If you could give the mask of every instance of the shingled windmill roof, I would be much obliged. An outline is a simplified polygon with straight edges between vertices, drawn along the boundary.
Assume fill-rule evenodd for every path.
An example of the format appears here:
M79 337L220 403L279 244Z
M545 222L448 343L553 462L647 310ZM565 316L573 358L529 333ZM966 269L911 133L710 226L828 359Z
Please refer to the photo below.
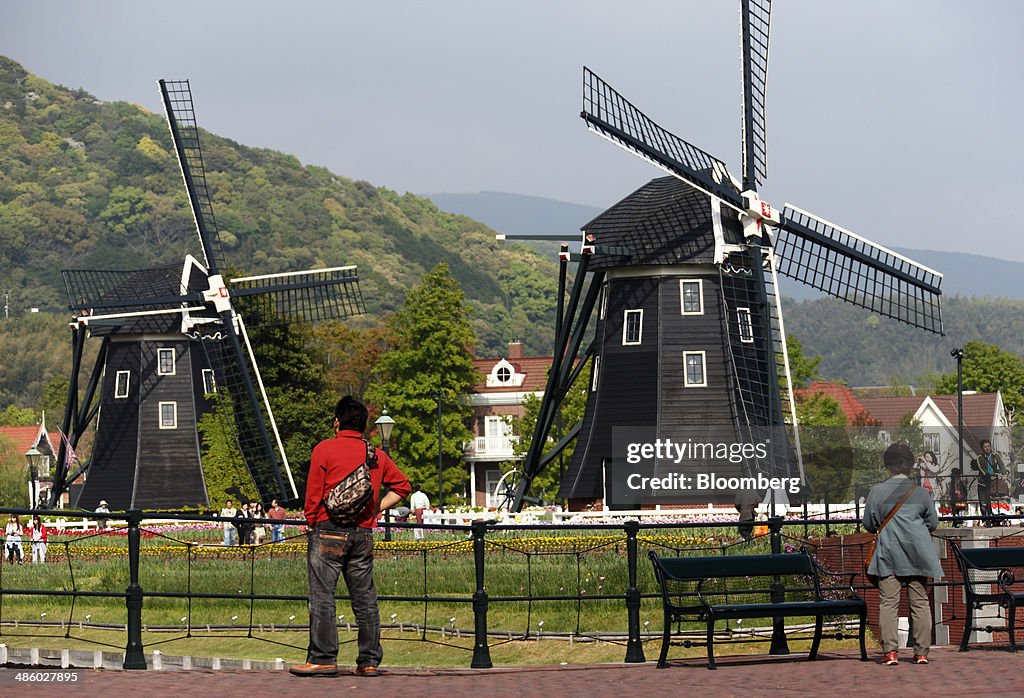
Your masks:
M92 302L114 305L96 308L94 314L99 315L179 308L182 303L176 298L188 293L200 291L202 287L195 268L190 270L189 289L182 288L183 262L175 262L153 268L133 271L109 271L65 270L63 273L71 307L81 307ZM181 314L172 314L135 317L92 323L93 334L100 335L111 333L155 333L180 332ZM141 307L131 302L151 299L155 301ZM185 266L191 261L186 259Z
M671 265L683 263L714 263L715 245L710 197L675 177L669 176L650 181L583 226L582 230L593 238L596 246L628 248L634 252L631 257L607 254L595 254L590 264L591 268L604 268L643 265ZM722 216L723 230L726 243L742 243L742 231L736 216L725 209Z

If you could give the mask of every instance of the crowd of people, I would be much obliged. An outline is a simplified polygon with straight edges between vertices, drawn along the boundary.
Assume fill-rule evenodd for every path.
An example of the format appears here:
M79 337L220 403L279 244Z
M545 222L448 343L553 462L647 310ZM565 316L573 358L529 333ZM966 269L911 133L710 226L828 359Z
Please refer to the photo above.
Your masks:
M285 542L283 521L289 518L287 511L274 498L268 510L264 511L263 505L257 501L241 503L240 507L236 508L231 500L227 500L219 515L222 517L223 542L224 546L247 545L262 545L266 540L269 531L271 543ZM274 523L268 523L259 519L272 519Z

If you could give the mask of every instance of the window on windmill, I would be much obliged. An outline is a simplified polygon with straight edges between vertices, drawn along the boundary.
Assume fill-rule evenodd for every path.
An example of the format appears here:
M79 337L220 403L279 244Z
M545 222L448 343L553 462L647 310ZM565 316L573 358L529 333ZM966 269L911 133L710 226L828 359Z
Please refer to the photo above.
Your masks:
M737 308L737 317L739 337L741 342L748 343L752 343L754 339L751 314L749 308L742 308Z
M502 366L497 369L496 374L497 380L502 383L506 383L510 381L512 377L512 371L506 366Z
M597 390L599 373L600 363L600 356L594 356L592 368L591 387L592 392Z
M202 373L204 392L206 394L212 394L216 392L216 386L214 373L212 369L203 369Z
M600 293L599 318L601 321L605 318L607 307L608 286L606 284L602 286Z
M641 344L642 333L643 309L625 310L622 341L623 345L637 345Z
M703 314L702 289L702 280L680 280L681 304L681 315L699 315Z
M130 371L124 370L126 371L117 371L115 381L115 399L122 399L128 397L130 384Z
M158 351L158 375L175 375L175 350L172 348L160 348Z
M159 402L159 429L177 429L177 402Z
M687 387L706 387L707 385L705 366L705 351L683 352L684 378L684 385Z

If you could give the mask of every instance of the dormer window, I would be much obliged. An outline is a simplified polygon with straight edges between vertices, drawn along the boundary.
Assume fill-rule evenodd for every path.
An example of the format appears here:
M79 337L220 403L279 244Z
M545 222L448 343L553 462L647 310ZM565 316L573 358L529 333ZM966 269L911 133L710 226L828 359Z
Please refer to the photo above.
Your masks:
M502 359L495 365L487 376L485 384L489 387L517 387L522 386L525 374L517 372L515 366L507 360Z

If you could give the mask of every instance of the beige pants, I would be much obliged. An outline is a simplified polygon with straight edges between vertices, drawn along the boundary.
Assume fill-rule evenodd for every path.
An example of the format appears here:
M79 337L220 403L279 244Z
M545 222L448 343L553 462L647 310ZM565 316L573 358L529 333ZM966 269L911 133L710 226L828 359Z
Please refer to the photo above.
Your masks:
M884 652L898 651L898 614L900 595L903 584L907 586L913 633L914 654L926 656L929 652L932 628L932 616L924 577L902 577L890 576L879 579L880 601L880 629Z

